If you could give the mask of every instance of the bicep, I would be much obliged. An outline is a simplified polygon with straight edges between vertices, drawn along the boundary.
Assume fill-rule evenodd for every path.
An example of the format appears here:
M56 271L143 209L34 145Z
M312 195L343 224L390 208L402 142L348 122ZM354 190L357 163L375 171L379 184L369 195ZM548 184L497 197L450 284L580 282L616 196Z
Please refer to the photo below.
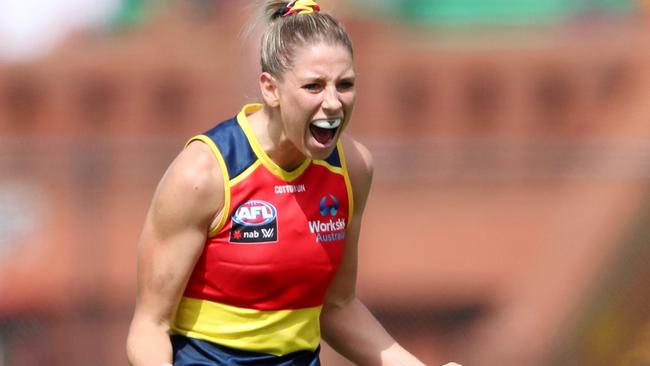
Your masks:
M355 205L353 216L346 230L346 238L344 255L336 275L329 288L325 302L326 306L340 307L354 299L356 295L356 286L358 255L358 247L363 215L371 185L373 172L371 155L365 147L349 138L343 141L346 155L347 168L352 188Z
M189 152L181 154L171 166L159 184L145 221L140 239L138 253L138 288L136 310L136 315L167 326L195 265L203 249L210 224L218 208L223 204L222 200L223 190L214 161L206 160L200 148L193 147Z
M340 308L353 299L356 295L356 288L358 245L359 232L361 219L357 218L350 225L346 230L346 237L345 248L343 256L337 272L329 287L324 303L325 306L324 311L329 307Z
M138 286L137 313L142 314L157 322L168 322L172 318L173 312L196 261L201 252L206 234L194 228L188 228L164 235L160 234L154 217L150 214L144 227L140 240L138 258Z

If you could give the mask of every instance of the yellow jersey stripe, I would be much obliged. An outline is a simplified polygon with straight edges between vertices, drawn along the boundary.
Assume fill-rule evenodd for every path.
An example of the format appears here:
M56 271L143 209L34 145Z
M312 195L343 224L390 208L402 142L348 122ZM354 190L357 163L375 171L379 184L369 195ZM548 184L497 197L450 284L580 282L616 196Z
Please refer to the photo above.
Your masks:
M291 310L262 311L254 309L242 308L194 298L183 297L179 305L172 329L174 333L211 342L236 349L271 354L279 356L302 350L314 351L320 344L320 328L319 319L322 306Z
M341 167L337 167L330 165L327 161L323 160L314 160L311 162L315 165L317 165L322 166L326 168L330 171L337 174L343 175L343 170Z

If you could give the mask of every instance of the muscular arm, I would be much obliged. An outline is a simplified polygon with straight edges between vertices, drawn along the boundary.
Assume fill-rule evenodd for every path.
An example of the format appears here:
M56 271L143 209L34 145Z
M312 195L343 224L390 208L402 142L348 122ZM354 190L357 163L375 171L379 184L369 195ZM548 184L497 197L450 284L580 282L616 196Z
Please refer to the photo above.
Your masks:
M130 363L135 366L159 366L172 362L172 350L169 338L169 329L176 307L195 264L202 251L209 227L223 204L223 179L217 162L209 148L201 142L193 142L179 154L160 181L148 212L139 242L138 253L138 281L136 305L127 340L127 355Z
M344 134L343 139L344 149L355 201L355 211L351 222L347 229L346 238L346 248L341 265L326 297L321 317L321 322L323 337L333 348L350 360L359 365L424 365L399 345L385 330L357 297L355 291L356 285L358 242L362 217L372 179L372 162L370 154L365 147Z

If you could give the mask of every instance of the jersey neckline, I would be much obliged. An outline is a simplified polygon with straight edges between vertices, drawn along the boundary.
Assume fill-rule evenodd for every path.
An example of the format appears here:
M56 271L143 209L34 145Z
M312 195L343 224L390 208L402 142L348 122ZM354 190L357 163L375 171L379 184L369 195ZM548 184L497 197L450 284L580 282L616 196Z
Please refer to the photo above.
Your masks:
M236 117L238 123L242 129L253 151L262 164L273 174L279 178L289 182L294 180L302 175L312 161L312 159L306 157L304 161L295 169L291 171L287 171L274 162L263 150L250 125L247 116L262 109L263 105L258 103L246 104Z

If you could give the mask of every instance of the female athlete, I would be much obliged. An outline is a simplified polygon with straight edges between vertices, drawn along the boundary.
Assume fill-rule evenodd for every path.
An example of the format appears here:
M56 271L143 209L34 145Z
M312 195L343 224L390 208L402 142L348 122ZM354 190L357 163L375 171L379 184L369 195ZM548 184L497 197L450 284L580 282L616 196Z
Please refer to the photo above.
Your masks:
M168 168L157 188L141 234L138 256L138 288L136 306L127 341L129 363L136 366L191 365L319 365L320 338L357 365L424 365L390 336L356 296L357 250L361 221L372 178L372 161L368 150L344 132L351 118L355 100L355 73L351 40L338 20L323 12L314 0L289 1L264 1L263 8L268 23L261 42L260 104L247 105L234 117L191 139Z

